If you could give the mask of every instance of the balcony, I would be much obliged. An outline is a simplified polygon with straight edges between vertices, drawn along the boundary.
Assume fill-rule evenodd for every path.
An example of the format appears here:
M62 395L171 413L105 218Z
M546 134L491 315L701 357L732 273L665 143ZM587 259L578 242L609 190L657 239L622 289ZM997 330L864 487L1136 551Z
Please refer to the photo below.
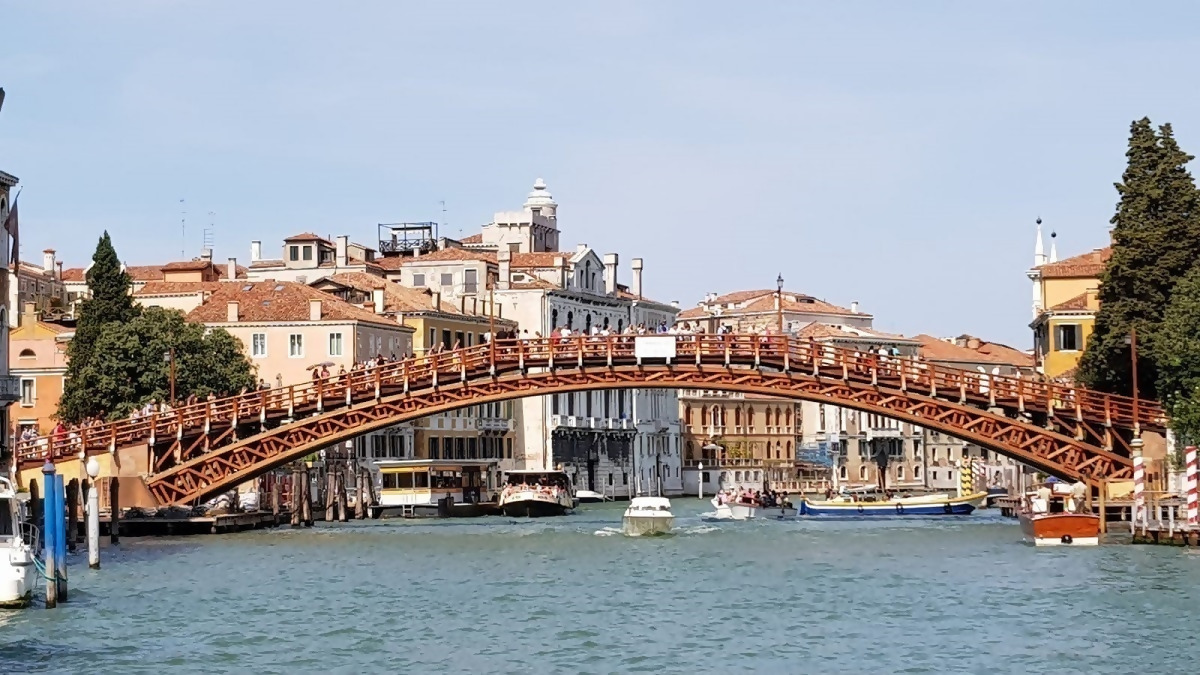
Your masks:
M505 418L476 418L475 422L477 431L500 431L502 432L511 430L512 426L512 421Z
M20 378L15 376L2 376L0 379L0 402L6 403L12 403L21 400L21 389Z

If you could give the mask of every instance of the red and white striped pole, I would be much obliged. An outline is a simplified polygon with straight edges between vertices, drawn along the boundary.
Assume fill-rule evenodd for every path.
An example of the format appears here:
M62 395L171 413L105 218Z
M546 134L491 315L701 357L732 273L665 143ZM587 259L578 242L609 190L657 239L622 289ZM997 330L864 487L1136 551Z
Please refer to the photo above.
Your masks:
M1145 502L1144 485L1145 479L1144 460L1142 452L1143 443L1141 438L1136 436L1130 441L1134 476L1134 504L1132 516L1132 522L1134 526L1141 522L1145 511Z
M1200 525L1200 496L1198 496L1198 478L1197 449L1194 445L1185 448L1186 466L1186 495L1187 523L1189 527Z

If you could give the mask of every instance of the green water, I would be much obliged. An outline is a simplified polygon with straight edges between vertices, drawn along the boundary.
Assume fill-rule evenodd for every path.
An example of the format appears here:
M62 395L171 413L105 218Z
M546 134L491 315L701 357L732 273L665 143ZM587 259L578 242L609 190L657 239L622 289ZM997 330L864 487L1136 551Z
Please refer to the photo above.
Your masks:
M102 571L90 572L81 558L73 558L71 602L56 609L0 613L0 673L38 672L471 673L1066 673L1195 672L1200 654L1200 555L1165 547L1112 546L1087 549L1036 549L1023 545L1015 522L984 514L956 520L747 522L707 522L701 515L709 506L693 499L675 501L677 535L635 540L619 535L621 505L597 506L565 518L534 520L379 521L179 539L124 539L118 550L105 549Z

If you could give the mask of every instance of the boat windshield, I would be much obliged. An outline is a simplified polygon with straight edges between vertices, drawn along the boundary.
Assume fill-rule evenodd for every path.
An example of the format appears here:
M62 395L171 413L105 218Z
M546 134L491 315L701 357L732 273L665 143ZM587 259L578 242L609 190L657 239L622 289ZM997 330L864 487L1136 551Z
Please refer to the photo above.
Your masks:
M632 508L636 511L650 511L667 512L670 510L668 508L662 505L639 505Z

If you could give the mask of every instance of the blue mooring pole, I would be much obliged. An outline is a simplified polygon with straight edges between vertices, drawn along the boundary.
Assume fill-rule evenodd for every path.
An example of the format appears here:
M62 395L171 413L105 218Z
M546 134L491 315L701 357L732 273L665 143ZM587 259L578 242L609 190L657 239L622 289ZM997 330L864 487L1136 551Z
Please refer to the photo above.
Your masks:
M68 585L66 556L67 550L67 536L65 500L65 477L61 475L55 475L55 484L56 516L58 520L56 526L56 571L58 583L58 599L63 602L68 602Z
M45 580L46 594L45 605L47 609L57 608L57 556L56 548L58 539L55 527L61 527L62 520L57 516L56 510L55 493L56 489L55 466L47 460L43 468L43 518L44 540L43 559L45 566Z

